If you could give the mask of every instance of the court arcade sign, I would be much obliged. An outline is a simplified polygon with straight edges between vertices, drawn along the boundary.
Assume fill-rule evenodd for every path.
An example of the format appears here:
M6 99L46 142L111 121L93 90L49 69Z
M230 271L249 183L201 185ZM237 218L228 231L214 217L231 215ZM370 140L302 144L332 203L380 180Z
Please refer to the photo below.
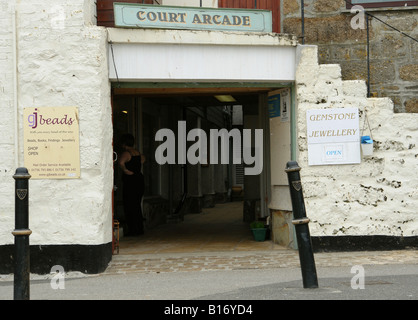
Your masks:
M236 31L253 32L272 32L272 15L271 11L265 10L226 9L191 7L178 7L147 5L127 3L114 3L115 27L138 28L186 29L201 30Z

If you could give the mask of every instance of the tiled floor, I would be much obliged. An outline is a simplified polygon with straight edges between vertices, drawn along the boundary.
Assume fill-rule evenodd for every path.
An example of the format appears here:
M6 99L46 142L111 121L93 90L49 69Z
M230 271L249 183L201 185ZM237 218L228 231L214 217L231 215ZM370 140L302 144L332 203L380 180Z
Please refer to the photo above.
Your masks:
M204 209L202 213L185 215L183 222L177 223L171 223L159 226L154 229L146 231L145 235L138 237L122 237L120 241L120 248L119 255L145 254L162 253L197 253L227 251L286 250L286 249L269 241L259 242L254 240L248 223L242 222L243 206L242 202L230 202L223 204L217 204L214 208Z

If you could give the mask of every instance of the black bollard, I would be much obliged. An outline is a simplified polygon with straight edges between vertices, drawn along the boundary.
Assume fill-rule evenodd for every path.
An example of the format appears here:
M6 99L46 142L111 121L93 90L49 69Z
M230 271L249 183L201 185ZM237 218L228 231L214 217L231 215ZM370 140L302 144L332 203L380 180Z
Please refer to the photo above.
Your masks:
M291 222L295 225L298 247L299 255L302 272L303 284L304 288L318 288L318 282L310 234L308 224L310 220L306 216L306 212L303 195L300 174L301 169L296 161L291 161L287 163L287 167L285 170L288 176L290 194L292 203L294 220Z
M15 180L15 230L11 233L15 236L14 279L14 300L30 300L30 258L29 237L31 233L29 229L29 213L28 204L29 192L28 183L31 176L26 168L17 168L15 175L13 177Z

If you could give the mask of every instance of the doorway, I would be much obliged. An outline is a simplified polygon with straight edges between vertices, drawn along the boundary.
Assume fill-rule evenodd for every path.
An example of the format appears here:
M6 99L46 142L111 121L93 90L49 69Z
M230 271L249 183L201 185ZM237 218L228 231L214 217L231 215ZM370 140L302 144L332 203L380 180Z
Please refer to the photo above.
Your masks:
M219 209L224 204L233 202L240 205L242 222L247 224L255 220L268 220L270 195L270 133L269 120L268 93L284 85L270 86L263 85L258 87L239 86L199 85L181 84L165 86L163 84L134 87L113 88L114 142L118 141L118 137L124 133L132 133L136 138L136 147L148 158L143 167L146 187L143 203L146 233L151 233L161 225L178 230L186 215L209 213L211 208ZM242 149L235 150L231 143L229 164L221 164L158 164L155 158L155 152L161 143L154 138L159 129L168 128L177 135L180 120L186 122L186 132L198 128L208 133L213 129L238 129L242 133L244 129L252 130L251 153L255 153L254 129L262 129L264 133L262 153L263 169L259 175L244 175L245 163L235 164L230 161L234 153L239 153L242 159ZM114 217L121 222L122 230L124 221L120 171L115 167ZM228 216L228 206L224 206L224 215ZM116 143L114 152L120 152ZM188 141L187 149L194 143Z

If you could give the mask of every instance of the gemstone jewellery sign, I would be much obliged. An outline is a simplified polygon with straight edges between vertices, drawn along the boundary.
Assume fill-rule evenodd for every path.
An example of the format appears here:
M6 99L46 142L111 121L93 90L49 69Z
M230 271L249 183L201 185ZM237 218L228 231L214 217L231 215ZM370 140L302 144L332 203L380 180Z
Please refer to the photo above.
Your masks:
M349 164L360 163L360 144L359 121L359 112L357 108L334 108L330 109L307 110L307 125L308 153L309 165Z
M24 162L32 178L37 179L73 179L80 178L79 128L78 108L74 107L40 107L36 108L25 108L23 121L24 129Z
M272 12L267 10L228 9L224 9L193 7L183 7L165 6L147 5L127 3L114 3L115 27L139 28L187 29L202 30L236 31L257 32L272 32Z

